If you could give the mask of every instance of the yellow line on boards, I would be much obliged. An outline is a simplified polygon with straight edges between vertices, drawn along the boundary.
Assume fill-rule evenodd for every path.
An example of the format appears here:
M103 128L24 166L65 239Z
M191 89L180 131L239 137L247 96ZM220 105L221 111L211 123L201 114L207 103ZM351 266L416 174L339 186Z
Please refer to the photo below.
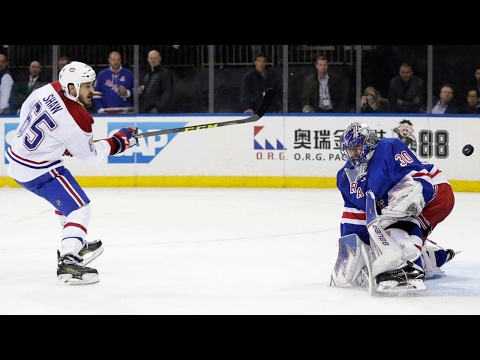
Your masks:
M80 185L86 187L190 187L233 188L336 188L336 179L325 177L298 177L234 176L138 176L114 176L110 177L84 176L75 177ZM453 180L449 180L454 191L463 192L480 192L480 181ZM20 187L15 181L8 177L0 177L0 187Z

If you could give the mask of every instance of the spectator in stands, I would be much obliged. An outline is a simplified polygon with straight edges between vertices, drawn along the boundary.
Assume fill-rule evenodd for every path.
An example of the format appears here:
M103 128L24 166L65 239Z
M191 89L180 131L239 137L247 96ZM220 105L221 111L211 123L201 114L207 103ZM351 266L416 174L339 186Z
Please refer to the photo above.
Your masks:
M66 56L61 56L58 60L58 72L60 72L60 71L64 66L70 62L70 58Z
M431 104L435 104L432 110L432 114L458 114L459 110L457 106L453 103L454 97L454 90L450 84L446 84L441 87L441 89L439 94L439 98L435 96Z
M316 57L315 66L317 71L313 74L307 77L304 83L302 98L302 112L335 113L347 112L348 96L348 90L343 87L341 75L336 74L328 71L329 63L327 57L323 56Z
M479 90L477 88L473 88L468 91L466 98L467 102L460 109L460 113L465 114L480 114L480 113Z
M16 114L14 92L14 82L13 78L10 73L8 65L8 57L4 54L0 54L0 114L9 115Z
M272 88L277 92L273 102L267 111L270 112L281 112L281 106L279 88L279 81L276 73L272 70L266 67L267 63L267 59L265 53L258 53L254 59L254 68L248 71L244 76L241 89L241 97L240 101L243 112L253 114L258 108L263 99L265 92L268 88Z
M16 113L19 114L21 107L23 103L30 94L35 90L51 82L50 78L42 72L42 67L39 61L35 60L30 63L28 70L19 74L14 86L15 98Z
M466 91L473 88L477 89L479 92L480 94L480 64L475 67L474 77L470 80L472 81L467 82L467 87Z
M122 66L122 59L121 54L117 51L111 51L108 56L108 62L111 67L101 70L98 74L94 83L93 103L99 114L108 113L106 114L133 113L134 75L132 71Z
M167 113L170 108L170 103L173 96L174 85L172 72L161 64L162 62L162 57L159 51L155 50L151 50L148 54L147 60L149 64L149 68L140 83L139 92L139 113Z
M280 66L283 62L283 45L274 45L273 44L272 49L276 49L273 51L274 57L274 59L270 58L270 60ZM266 53L262 50L264 46L265 45L250 45L250 49L252 56L253 60L255 56L255 55L261 53Z
M377 89L372 86L370 86L365 89L362 97L361 98L361 113L391 113L391 108L388 99L382 97L380 93Z
M406 63L402 63L400 67L399 74L390 81L388 98L393 111L397 113L424 113L426 110L426 98L427 92L424 80L414 74L413 70L410 64Z

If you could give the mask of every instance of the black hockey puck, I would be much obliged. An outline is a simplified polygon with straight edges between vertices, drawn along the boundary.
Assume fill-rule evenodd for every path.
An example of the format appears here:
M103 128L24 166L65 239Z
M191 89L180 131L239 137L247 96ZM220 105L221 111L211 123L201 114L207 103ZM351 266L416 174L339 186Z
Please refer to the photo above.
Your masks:
M468 144L463 147L462 151L465 156L469 156L473 154L474 150L474 147L470 144Z

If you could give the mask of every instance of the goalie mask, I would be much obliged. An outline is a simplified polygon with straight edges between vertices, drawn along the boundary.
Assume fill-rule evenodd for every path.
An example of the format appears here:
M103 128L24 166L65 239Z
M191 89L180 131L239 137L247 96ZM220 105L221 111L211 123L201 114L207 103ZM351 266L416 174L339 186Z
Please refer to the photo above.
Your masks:
M78 98L80 91L80 84L87 82L94 82L96 78L96 74L92 67L84 63L76 61L72 61L63 67L59 74L59 81L66 96L72 98L76 101ZM68 86L69 84L73 84L75 87L77 93L76 97L69 95Z
M352 166L356 167L363 163L373 155L373 151L377 146L379 141L375 132L366 125L358 122L352 122L345 130L340 139L340 150L343 160L348 160Z

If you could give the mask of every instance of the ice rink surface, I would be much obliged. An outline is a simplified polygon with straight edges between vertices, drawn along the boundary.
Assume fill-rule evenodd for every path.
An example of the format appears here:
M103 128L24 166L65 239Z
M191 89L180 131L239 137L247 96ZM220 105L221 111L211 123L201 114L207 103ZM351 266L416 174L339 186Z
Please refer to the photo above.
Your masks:
M105 249L104 253L88 266L98 269L100 282L92 285L76 286L56 286L56 250L60 242L60 226L50 205L44 200L21 188L0 188L0 224L3 232L0 241L0 314L187 315L202 314L262 315L419 314L429 315L480 314L480 248L478 232L480 193L456 193L456 205L450 217L437 227L431 238L441 246L463 251L444 267L445 277L426 280L428 290L412 296L395 296L369 295L365 287L328 287L329 278L337 256L340 218L343 204L340 194L336 189L121 188L87 188L93 212L87 240L102 239Z

